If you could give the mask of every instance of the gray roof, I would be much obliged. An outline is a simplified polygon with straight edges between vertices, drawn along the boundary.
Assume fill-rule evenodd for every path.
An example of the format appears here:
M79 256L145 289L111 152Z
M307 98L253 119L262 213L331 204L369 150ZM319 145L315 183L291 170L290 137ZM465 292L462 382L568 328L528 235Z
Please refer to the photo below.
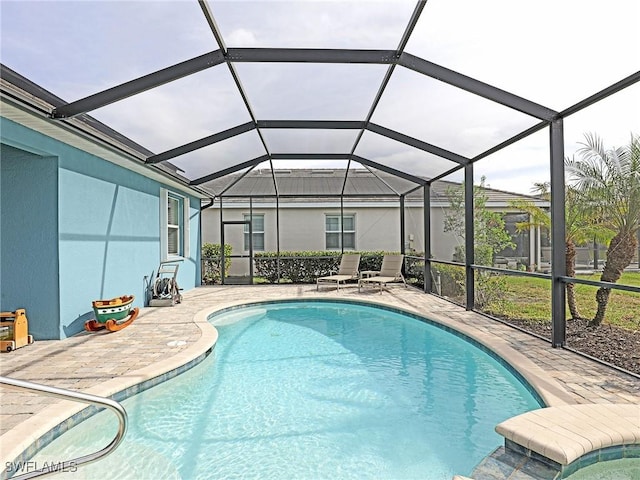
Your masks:
M244 174L232 174L207 183L204 187L218 197L222 197L224 202L233 201L243 202L252 197L254 201L263 199L269 201L276 196L275 184L277 186L278 196L286 201L313 202L326 198L339 198L346 176L345 199L353 199L397 202L401 193L415 187L406 199L416 201L423 199L423 188L416 184L383 172L373 173L363 169L353 169L346 175L346 169L292 169L290 170L275 170L273 176L270 170L254 170ZM485 187L488 204L499 205L507 205L510 201L519 200L531 201L541 206L545 206L549 203L540 197L499 190ZM441 180L430 184L431 201L449 203L447 189L459 187L459 183Z

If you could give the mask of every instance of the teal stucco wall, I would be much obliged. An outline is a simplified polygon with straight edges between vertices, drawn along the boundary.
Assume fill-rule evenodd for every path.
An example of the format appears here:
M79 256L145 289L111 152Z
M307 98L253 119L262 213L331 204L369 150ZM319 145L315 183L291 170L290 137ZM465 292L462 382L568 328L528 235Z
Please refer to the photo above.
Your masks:
M163 187L182 195L190 205L190 256L180 262L178 284L186 291L200 284L199 219L199 200L144 176L2 118L2 142L47 153L55 171L45 179L36 179L25 194L37 198L37 204L48 202L46 213L50 235L42 242L55 264L57 280L57 315L40 315L43 307L39 298L31 298L26 308L31 331L36 339L68 337L82 331L84 322L93 317L90 301L128 294L136 295L135 306L145 306L148 282L152 281L161 259L160 236L164 227L160 225L160 191ZM2 248L3 284L5 279L4 264L4 252L13 249L18 240L6 235L6 246L3 219ZM17 202L10 196L5 200L3 179L2 211L13 210ZM2 309L14 304L15 292L5 297L3 290ZM35 260L27 260L27 268L36 268ZM26 234L33 235L37 227L31 226ZM49 198L40 193L43 187Z
M30 333L39 338L59 338L59 304L57 222L57 158L37 155L2 144L0 150L0 311L14 311L19 308L26 308L28 319L39 319L30 323Z

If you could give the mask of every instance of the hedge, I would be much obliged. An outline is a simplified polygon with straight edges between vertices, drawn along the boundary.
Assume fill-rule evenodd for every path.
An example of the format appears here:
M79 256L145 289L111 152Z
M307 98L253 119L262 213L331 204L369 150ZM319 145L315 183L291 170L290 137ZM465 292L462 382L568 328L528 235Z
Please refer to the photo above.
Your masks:
M279 255L280 280L293 283L314 283L319 276L330 275L337 272L339 267L341 256L340 252L324 251L282 251ZM265 278L267 282L274 283L278 282L278 254L274 252L260 252L254 254L254 275ZM383 256L392 252L375 251L373 252L348 252L344 254L360 253L361 257L360 264L360 270L380 270Z

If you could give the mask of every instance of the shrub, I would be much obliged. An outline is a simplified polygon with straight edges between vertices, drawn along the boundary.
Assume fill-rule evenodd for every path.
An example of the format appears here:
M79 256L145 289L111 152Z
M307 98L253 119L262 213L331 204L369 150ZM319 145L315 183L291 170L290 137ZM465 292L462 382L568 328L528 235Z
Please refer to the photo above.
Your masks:
M336 273L339 267L341 256L341 252L325 251L284 251L279 254L272 252L262 252L254 254L254 274L264 278L271 283L278 283L278 263L279 265L279 277L281 281L296 283L315 283L317 277L329 275ZM375 252L349 252L345 254L357 253L361 254L360 270L380 270L383 256L385 252L377 251Z
M296 252L288 251L284 251L279 254L272 252L262 252L254 254L254 275L264 277L269 283L276 283L278 280L278 272L281 279L295 283L314 283L316 276L328 275L333 270L337 270L340 258L335 252L313 251L302 251Z
M221 283L221 270L220 266L221 256L221 248L220 244L206 243L202 245L202 283L206 285L211 284ZM225 273L229 270L231 263L232 246L226 243L224 247L225 261Z
M476 285L475 286L475 308L480 309L486 308L489 304L501 305L506 296L507 288L507 280L505 275L482 271L476 271L475 276Z
M465 271L464 267L459 267L451 265L432 263L432 272L435 282L435 291L442 296L464 302L465 290Z
M408 283L417 285L422 286L424 285L424 260L421 258L409 257L405 257L405 277Z

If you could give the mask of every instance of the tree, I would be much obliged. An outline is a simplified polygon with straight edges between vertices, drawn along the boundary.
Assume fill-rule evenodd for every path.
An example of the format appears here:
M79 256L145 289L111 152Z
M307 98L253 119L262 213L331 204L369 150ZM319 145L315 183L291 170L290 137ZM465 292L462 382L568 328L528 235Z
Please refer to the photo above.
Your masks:
M580 192L573 187L567 186L565 190L565 249L566 257L565 261L567 276L575 277L576 247L596 238L600 241L608 240L606 236L594 221L593 210L588 202L585 202ZM517 231L526 231L532 227L543 227L551 231L551 218L549 212L537 206L533 202L521 200L510 202L510 205L529 214L530 218L529 222L521 222L516 224ZM578 309L575 294L575 283L566 283L566 290L568 307L572 318L577 319L582 318ZM550 201L550 182L535 183L532 192Z
M577 152L580 158L565 161L570 182L588 201L602 227L609 230L613 234L606 253L607 257L601 277L601 281L613 283L617 282L624 270L632 261L637 245L636 235L640 225L640 136L632 133L629 145L616 148L606 149L601 139L596 134L586 134L583 146ZM604 318L611 289L601 286L595 295L598 306L595 316L590 322L590 326L599 326Z
M485 179L483 175L480 185L474 187L474 263L480 265L493 265L496 254L509 247L515 247L510 235L505 228L505 222L501 213L486 209L487 195L485 187ZM450 203L450 210L445 214L444 223L444 232L452 232L464 241L465 236L464 213L464 184L454 188L448 188L446 194ZM479 287L476 291L479 296L484 291L489 291L488 276L484 276L481 271L477 278ZM455 256L458 261L465 261L465 248L456 247ZM480 306L488 303L490 299L485 295L481 298L477 296L476 301ZM496 294L493 290L500 290L495 288L491 291Z
M510 236L505 227L505 222L501 213L486 209L487 199L485 184L486 177L482 176L480 185L474 187L474 263L481 265L492 265L495 255L509 247L515 247ZM463 240L465 236L464 213L464 184L458 187L448 188L446 193L450 203L450 210L445 214L444 223L444 232L452 232ZM456 256L461 261L465 260L464 248L456 248Z

